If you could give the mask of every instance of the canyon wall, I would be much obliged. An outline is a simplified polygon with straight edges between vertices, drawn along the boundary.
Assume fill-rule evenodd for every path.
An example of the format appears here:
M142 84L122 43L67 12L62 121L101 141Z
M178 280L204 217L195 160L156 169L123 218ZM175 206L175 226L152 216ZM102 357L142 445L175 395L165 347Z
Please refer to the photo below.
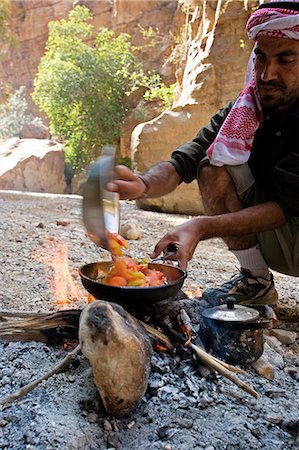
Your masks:
M228 101L237 96L243 87L248 57L252 48L252 42L248 41L245 30L245 24L252 10L258 6L258 0L189 0L182 4L175 0L12 0L10 27L15 37L15 48L2 51L0 62L0 98L4 99L7 84L14 90L25 85L31 112L42 117L36 106L32 103L30 95L40 59L44 52L48 34L48 21L66 18L71 9L78 4L87 6L93 15L94 35L104 25L117 33L126 32L131 35L133 44L142 47L141 56L146 69L159 69L166 83L178 82L173 108L159 115L160 111L156 104L146 110L152 120L142 123L135 111L131 111L125 121L121 134L120 149L122 155L132 157L136 170L141 172L157 161L167 159L175 148L184 142L193 139L201 126L205 125L216 111ZM182 185L173 193L160 199L139 201L138 205L143 208L156 209L161 211L194 214L203 212L196 181L188 185ZM141 31L150 27L157 31L160 37L153 47L146 45ZM180 36L180 45L171 53L174 40Z

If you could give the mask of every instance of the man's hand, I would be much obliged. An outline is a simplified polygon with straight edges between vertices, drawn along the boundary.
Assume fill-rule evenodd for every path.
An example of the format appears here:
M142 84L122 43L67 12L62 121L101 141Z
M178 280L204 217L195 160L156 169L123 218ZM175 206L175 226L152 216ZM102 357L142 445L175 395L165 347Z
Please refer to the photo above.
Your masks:
M116 179L107 184L107 189L112 192L118 192L121 200L132 199L137 199L143 197L146 192L148 198L157 198L166 194L174 190L180 182L179 176L174 167L170 162L165 161L153 165L140 177L136 175L129 169L125 166L121 165L116 166Z
M115 169L117 178L111 182L107 183L107 190L119 193L121 200L132 199L136 199L142 197L145 192L146 188L144 182L127 167L122 165L118 165Z
M202 229L205 227L205 217L201 217L192 219L174 228L165 235L156 245L153 253L151 254L151 258L156 258L163 252L165 258L169 260L177 260L180 267L184 270L186 270L188 262L192 257L199 242L203 237Z

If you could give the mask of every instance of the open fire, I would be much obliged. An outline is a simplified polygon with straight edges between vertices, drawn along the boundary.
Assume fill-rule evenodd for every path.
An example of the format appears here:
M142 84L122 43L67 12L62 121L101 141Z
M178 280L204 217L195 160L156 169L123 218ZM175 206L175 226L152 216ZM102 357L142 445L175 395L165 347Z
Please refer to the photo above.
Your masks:
M190 351L197 358L199 365L219 373L230 380L246 392L258 399L258 394L244 382L237 378L235 373L245 374L244 371L217 359L205 351L201 341L199 345L195 345L192 341L195 337L191 321L185 310L181 308L173 314L172 323L175 319L178 330L164 321L163 315L159 314L153 302L148 309L136 308L137 318L142 311L150 314L150 320L162 329L163 333L152 326L136 318L116 303L96 300L93 296L84 295L71 274L68 263L68 246L49 238L43 248L46 254L35 252L35 258L53 270L53 283L56 301L56 305L65 315L54 314L54 320L51 325L52 316L46 314L29 316L21 323L14 322L15 317L10 325L8 318L3 316L5 324L2 328L2 336L23 335L24 341L33 336L43 336L46 332L51 344L51 335L57 331L62 335L61 330L72 328L79 336L79 344L71 353L77 355L80 350L87 356L93 368L95 381L107 411L112 414L119 415L128 414L141 400L145 392L146 386L141 383L142 373L147 373L147 377L142 382L146 382L149 375L149 364L151 353L145 350L148 345L148 335L153 339L155 349L161 351L180 346ZM8 403L50 376L47 374L20 392L0 400L0 404ZM85 303L92 303L81 311L76 309L78 298L86 297ZM117 377L111 385L103 380L110 379L115 372L115 367L119 368ZM201 293L199 288L192 286L193 291L186 289L190 296L195 291L199 297ZM74 309L74 314L69 316L66 307ZM138 352L139 356L135 354L134 345L139 342ZM148 353L147 363L140 357ZM136 380L137 367L140 374L140 381ZM119 404L111 398L121 398ZM186 294L182 292L182 297L190 298ZM70 362L73 360L67 356L65 360ZM135 343L130 351L130 342ZM170 303L175 299L169 298ZM120 382L120 391L117 390ZM136 359L136 367L133 366ZM64 361L61 367L65 367Z
M261 397L260 401L244 393L241 389L221 375L214 376L213 380L199 376L198 363L191 352L185 348L173 355L169 352L153 352L148 388L139 406L128 418L116 419L106 414L94 385L88 361L80 353L73 363L35 388L32 392L5 407L0 407L0 444L4 449L11 450L57 448L76 450L84 448L151 449L182 448L190 450L198 447L213 446L215 450L227 448L261 448L272 450L282 448L295 449L298 426L298 409L296 404L298 377L297 344L279 345L273 336L266 336L265 358L270 362L275 376L271 381L258 375L251 367L246 366L247 374L238 376L256 389ZM76 270L84 261L95 260L104 256L85 239L81 224L80 197L46 199L49 204L45 209L45 198L15 194L2 194L1 224L2 240L2 308L14 312L18 310L53 310L53 296L45 282L44 268L51 279L54 275L54 269L31 258L33 248L39 247L45 255L46 244L40 245L50 234L56 241L67 243L70 275L82 289ZM66 354L61 345L50 346L36 340L28 342L1 342L0 375L0 397L13 393L40 375L47 373ZM206 287L230 275L234 268L234 261L220 244L213 248L204 241L199 250L200 266L190 263L193 279L202 279ZM145 248L149 249L162 233L168 216L159 223L160 217L151 212L135 211L133 203L124 203L122 213L123 218L135 217L143 223L143 238L131 244L134 256L143 256ZM162 306L167 314L175 313L179 304L185 309L198 332L198 309L203 301L192 296L186 299L167 302ZM275 279L283 298L280 311L290 311L283 306L292 305L294 311L298 291L296 281L282 276ZM76 305L65 305L75 314L88 295L83 289L83 297L72 298ZM70 225L62 227L55 224L57 219L68 219ZM287 318L282 327L291 329L292 325ZM36 227L39 222L44 217L45 228ZM54 306L60 316L64 312L60 306ZM220 266L222 257L227 259L225 267ZM184 293L189 287L187 278L183 288ZM11 323L11 315L6 323ZM297 329L294 321L293 330Z
M76 269L70 269L67 244L53 238L44 239L44 242L41 248L35 249L33 255L35 259L44 264L45 268L45 276L48 283L51 286L55 300L55 305L58 309L75 308L79 302L89 303L92 299L82 288L79 284L78 274Z

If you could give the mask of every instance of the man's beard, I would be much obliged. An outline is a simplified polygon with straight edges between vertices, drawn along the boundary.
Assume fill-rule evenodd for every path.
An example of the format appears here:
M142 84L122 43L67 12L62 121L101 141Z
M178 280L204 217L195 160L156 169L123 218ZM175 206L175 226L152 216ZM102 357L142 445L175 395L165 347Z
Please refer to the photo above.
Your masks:
M262 107L275 110L277 109L284 108L294 103L298 98L299 93L297 89L289 89L282 83L278 81L274 81L266 82L259 80L257 85L261 103Z

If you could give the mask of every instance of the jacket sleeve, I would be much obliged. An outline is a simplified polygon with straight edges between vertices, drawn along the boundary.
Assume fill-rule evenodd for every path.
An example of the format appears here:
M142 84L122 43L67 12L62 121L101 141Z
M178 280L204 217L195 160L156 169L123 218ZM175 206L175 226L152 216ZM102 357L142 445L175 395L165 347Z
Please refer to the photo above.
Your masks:
M234 101L228 103L225 107L219 110L211 119L210 123L202 128L200 130L194 140L180 146L173 152L169 161L172 163L180 177L180 182L190 183L195 179L197 179L198 164L206 157L206 151L210 146L214 140L220 128L231 108L234 102Z

